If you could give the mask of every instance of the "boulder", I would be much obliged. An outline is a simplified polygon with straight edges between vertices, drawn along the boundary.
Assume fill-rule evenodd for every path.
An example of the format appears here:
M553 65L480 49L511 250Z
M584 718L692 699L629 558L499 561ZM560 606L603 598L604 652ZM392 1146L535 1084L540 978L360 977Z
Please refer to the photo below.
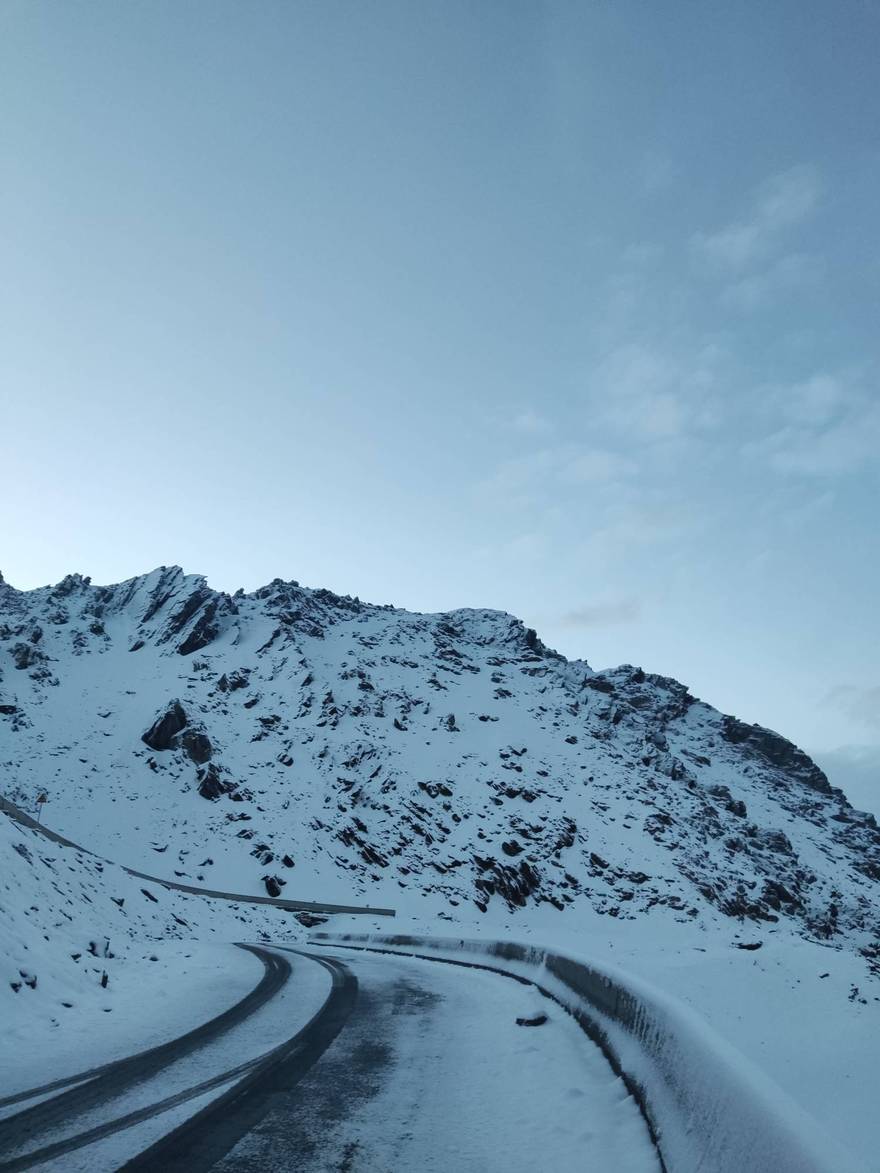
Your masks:
M174 700L169 705L165 712L156 720L147 732L142 735L142 740L147 746L155 751L171 749L175 737L188 725L188 719L184 709L178 700Z
M198 771L199 786L198 793L204 798L213 801L230 792L233 788L233 784L222 777L218 768L214 763L210 763Z
M212 742L204 732L196 730L188 730L180 736L180 743L189 758L198 765L203 765L209 761L213 752Z

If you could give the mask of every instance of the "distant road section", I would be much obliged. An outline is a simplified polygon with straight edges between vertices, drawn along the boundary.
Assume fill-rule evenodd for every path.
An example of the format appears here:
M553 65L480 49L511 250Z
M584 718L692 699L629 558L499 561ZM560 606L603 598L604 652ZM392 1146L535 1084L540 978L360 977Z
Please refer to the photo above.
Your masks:
M193 886L164 879L119 864L128 874L172 890L200 896L240 903L270 905L284 910L305 911L322 914L359 914L383 916L395 916L395 909L363 906L342 905L239 894ZM0 795L0 810L15 821L34 830L46 838L63 846L94 855L87 849L44 826L7 799Z

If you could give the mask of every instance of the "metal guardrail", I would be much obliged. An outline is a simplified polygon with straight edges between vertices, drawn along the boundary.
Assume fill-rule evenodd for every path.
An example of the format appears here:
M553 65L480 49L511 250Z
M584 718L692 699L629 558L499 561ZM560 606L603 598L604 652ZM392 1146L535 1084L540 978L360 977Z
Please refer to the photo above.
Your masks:
M187 894L225 900L230 902L266 905L289 911L305 911L320 914L347 914L386 916L395 917L395 909L364 906L343 905L240 894L198 887L164 879L117 864L128 874L172 890L180 891ZM21 825L29 827L55 843L100 858L87 849L44 826L7 799L0 796L0 810Z
M407 955L494 971L527 980L563 1004L602 1051L639 1105L659 1152L664 1169L672 1173L834 1173L868 1173L868 1169L752 1063L685 1005L616 970L571 958L539 946L508 941L318 932L310 937L314 944Z

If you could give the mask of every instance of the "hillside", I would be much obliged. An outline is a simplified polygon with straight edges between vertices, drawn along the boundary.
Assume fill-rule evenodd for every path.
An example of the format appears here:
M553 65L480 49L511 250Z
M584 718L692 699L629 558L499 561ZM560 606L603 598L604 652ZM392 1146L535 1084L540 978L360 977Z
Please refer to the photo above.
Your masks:
M790 927L810 939L855 947L871 962L880 956L880 833L872 816L856 812L801 750L774 733L718 713L676 681L629 666L598 672L582 661L566 661L511 615L481 609L419 615L277 580L251 594L215 592L199 577L165 567L115 586L100 587L75 574L53 587L24 592L0 584L0 765L5 793L30 810L41 791L51 826L105 856L154 874L239 891L327 899L363 897L413 913L465 923L541 909L541 918L584 910L622 920L651 917L697 924L718 918Z

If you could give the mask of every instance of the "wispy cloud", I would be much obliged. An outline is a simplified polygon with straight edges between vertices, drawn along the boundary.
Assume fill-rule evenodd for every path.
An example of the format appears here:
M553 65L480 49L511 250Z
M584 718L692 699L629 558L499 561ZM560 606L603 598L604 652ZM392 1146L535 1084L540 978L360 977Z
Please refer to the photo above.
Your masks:
M526 436L545 436L551 434L554 430L554 425L546 418L532 409L526 409L515 415L509 425L513 431Z
M570 485L618 481L634 476L638 470L637 464L632 460L608 449L592 448L587 447L567 457L560 468L559 479Z
M583 606L570 611L561 616L558 622L559 626L567 628L588 628L635 622L640 618L641 609L638 600L630 598L613 601L600 602Z
M867 810L880 815L880 745L852 745L813 753L814 760L826 773L832 785L841 788L856 808Z
M523 497L546 496L558 492L560 488L615 483L635 475L639 469L634 461L613 450L582 444L571 443L546 447L501 462L492 475L480 483L480 489L518 505Z
M849 685L840 685L829 691L824 701L858 723L880 732L880 686L864 687Z
M804 253L793 253L779 259L763 271L742 276L726 285L721 294L722 305L744 312L752 312L772 306L782 297L816 288L819 283L823 269L820 258Z
M779 239L785 231L809 217L818 205L822 186L818 171L813 166L801 165L772 176L755 191L748 215L711 233L698 232L691 239L692 250L701 260L722 271L740 272L761 261L776 247Z
M876 394L869 393L858 376L850 373L832 375L819 372L806 380L786 386L767 389L765 395L766 408L775 415L777 426L762 437L745 445L744 452L747 456L763 460L779 473L833 477L855 472L877 459L880 452L880 406Z
M606 424L626 434L628 439L667 440L713 427L717 417L717 391L721 355L716 347L706 344L681 357L667 349L638 343L628 343L611 350L593 372L590 380L593 404L598 417Z

